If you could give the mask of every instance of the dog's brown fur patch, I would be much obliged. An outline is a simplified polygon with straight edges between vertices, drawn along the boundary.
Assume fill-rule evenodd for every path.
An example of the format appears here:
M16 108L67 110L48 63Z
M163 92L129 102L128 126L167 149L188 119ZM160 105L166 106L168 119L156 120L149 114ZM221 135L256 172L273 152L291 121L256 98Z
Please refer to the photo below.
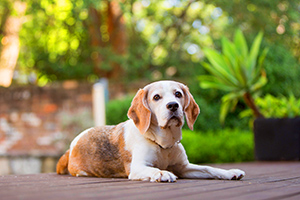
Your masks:
M68 164L68 170L70 174L74 176L78 175L82 175L102 177L127 177L130 171L131 155L125 148L125 143L123 134L124 132L124 122L116 126L109 126L97 127L91 130L80 138L77 143L74 147L70 156Z

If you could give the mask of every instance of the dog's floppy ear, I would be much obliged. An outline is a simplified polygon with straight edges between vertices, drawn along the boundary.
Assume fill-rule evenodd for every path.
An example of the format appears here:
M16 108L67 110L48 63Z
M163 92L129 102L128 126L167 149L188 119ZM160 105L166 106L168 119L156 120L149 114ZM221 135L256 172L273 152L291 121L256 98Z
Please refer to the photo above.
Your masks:
M184 111L188 127L192 130L193 130L193 126L200 112L200 108L199 107L195 101L192 95L189 91L188 87L182 84L181 83L181 87L184 93L185 97Z
M127 116L134 121L134 122L136 126L139 130L141 134L143 134L149 129L151 118L151 112L148 106L147 101L147 91L140 89L135 96L132 101L131 106L128 111Z

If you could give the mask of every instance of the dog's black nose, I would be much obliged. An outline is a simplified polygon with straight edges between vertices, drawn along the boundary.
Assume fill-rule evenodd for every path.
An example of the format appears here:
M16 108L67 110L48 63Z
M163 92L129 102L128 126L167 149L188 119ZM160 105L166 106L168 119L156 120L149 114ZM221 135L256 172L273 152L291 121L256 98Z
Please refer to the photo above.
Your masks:
M179 105L178 103L174 102L170 102L166 105L167 109L168 109L173 112L174 112L178 109Z

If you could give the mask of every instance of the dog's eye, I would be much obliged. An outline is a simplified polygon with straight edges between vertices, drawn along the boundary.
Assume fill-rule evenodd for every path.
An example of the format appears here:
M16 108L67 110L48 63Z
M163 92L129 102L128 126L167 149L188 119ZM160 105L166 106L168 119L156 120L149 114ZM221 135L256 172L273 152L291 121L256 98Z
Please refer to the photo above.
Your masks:
M154 95L153 99L156 101L158 101L161 97L157 94L155 95Z
M175 97L180 98L182 97L182 94L181 93L177 91L176 93L175 91Z

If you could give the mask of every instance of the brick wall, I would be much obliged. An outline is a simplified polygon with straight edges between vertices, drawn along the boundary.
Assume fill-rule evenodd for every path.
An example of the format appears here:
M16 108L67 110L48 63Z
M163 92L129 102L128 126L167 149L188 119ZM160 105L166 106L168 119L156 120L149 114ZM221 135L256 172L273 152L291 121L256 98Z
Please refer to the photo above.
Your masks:
M70 142L77 134L86 128L93 126L92 113L92 84L86 83L80 83L73 81L67 81L62 83L56 83L46 87L27 86L21 87L0 88L0 174L15 173L32 173L30 172L22 172L22 166L31 165L36 167L30 167L35 169L34 173L38 172L48 172L55 169L56 159L67 149ZM6 169L1 170L1 166L6 166Z

